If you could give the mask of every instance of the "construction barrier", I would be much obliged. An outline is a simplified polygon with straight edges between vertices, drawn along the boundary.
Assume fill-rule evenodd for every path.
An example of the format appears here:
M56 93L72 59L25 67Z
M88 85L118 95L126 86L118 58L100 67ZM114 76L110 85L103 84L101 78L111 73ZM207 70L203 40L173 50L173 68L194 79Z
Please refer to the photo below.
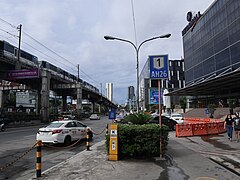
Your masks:
M205 124L207 125L207 134L211 135L212 134L218 134L219 133L218 130L218 124L216 123L211 123L213 122Z
M226 132L226 129L224 127L224 122L219 122L218 125L218 133L222 133Z
M176 136L178 137L197 136L206 135L217 134L226 132L226 130L224 128L224 122L223 120L207 118L193 118L185 117L184 120L184 124L177 124L176 129Z
M194 136L199 135L207 135L207 128L206 123L196 123L191 125L194 127L192 127L193 129L193 134Z
M176 127L176 136L179 137L193 136L193 133L192 124L177 124Z

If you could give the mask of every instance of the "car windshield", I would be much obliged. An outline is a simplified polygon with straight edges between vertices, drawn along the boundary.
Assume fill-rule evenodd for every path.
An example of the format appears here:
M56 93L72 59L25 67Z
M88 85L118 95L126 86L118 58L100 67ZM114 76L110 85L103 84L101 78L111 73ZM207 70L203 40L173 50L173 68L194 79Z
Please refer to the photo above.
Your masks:
M58 123L53 123L49 124L46 128L58 128L64 124L65 123L62 123L58 122L60 123L56 122Z

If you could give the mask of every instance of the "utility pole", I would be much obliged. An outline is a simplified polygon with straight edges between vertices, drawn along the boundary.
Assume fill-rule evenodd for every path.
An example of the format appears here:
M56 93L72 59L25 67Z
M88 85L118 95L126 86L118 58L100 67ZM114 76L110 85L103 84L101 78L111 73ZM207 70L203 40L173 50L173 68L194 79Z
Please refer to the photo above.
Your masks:
M21 69L20 55L21 51L20 47L21 43L21 38L22 24L20 24L17 28L19 31L19 37L18 35L19 39L18 47L17 62L15 68L17 69Z
M80 71L79 64L77 65L78 71L78 77L76 85L77 85L77 113L78 119L79 117L81 120L82 116L81 118L82 113L81 115L82 105L82 87L79 86L81 86L80 83L80 75L79 77Z
M78 78L77 82L79 83L80 77L80 71L79 64L77 65L78 71Z

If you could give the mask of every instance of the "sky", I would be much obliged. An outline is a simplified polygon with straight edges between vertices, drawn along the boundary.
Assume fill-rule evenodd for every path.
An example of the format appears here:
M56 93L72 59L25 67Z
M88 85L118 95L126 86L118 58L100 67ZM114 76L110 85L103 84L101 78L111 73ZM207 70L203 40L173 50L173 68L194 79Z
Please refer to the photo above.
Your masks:
M105 94L105 87L107 82L113 83L113 100L118 103L123 104L126 100L129 86L136 86L136 53L133 46L129 43L118 41L106 41L103 37L107 35L129 40L138 46L141 42L152 37L161 35L171 33L170 39L159 39L145 43L140 49L139 54L139 71L141 71L149 55L154 55L167 54L171 60L184 58L181 32L188 23L186 19L186 15L188 11L199 12L203 13L215 0L108 0L14 0L0 0L0 39L7 41L14 45L18 46L18 32L17 27L22 23L22 36L21 49L22 49L38 57L39 60L45 60L77 76L77 66L79 63L80 69L80 78L92 84Z

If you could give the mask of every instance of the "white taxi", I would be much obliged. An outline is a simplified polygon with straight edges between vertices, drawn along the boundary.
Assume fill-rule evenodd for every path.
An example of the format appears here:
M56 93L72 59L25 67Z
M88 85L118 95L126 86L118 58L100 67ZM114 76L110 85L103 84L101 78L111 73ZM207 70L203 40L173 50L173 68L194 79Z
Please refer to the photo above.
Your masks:
M183 124L184 123L184 119L182 115L180 114L174 113L170 115L170 118L174 120L179 124Z
M87 126L79 121L75 120L63 120L61 121L54 121L52 122L47 126L39 129L36 136L36 140L40 140L44 143L52 143L50 144L65 143L63 144L68 145L73 141L75 141L81 139L85 139L86 137L87 128L89 128L90 130L90 138L94 137L93 136L93 134L91 130L90 127Z

